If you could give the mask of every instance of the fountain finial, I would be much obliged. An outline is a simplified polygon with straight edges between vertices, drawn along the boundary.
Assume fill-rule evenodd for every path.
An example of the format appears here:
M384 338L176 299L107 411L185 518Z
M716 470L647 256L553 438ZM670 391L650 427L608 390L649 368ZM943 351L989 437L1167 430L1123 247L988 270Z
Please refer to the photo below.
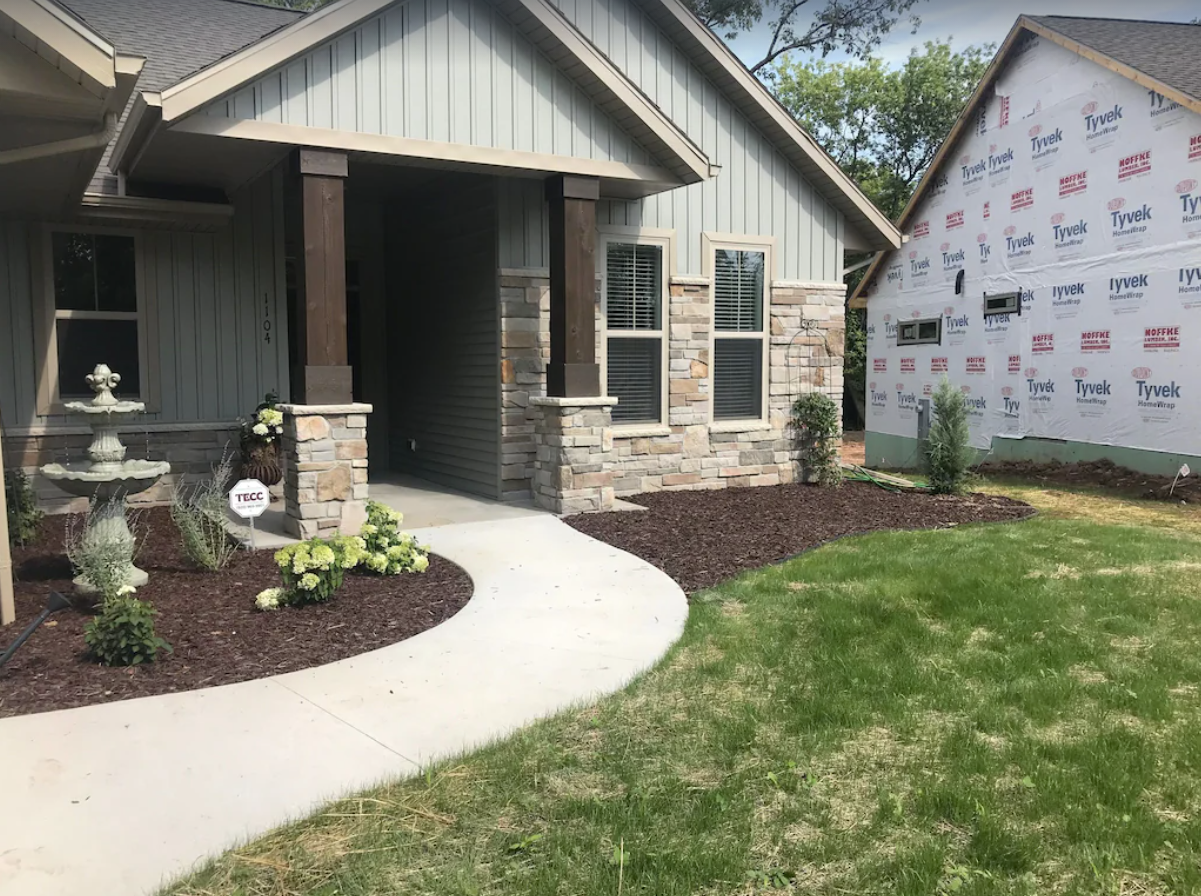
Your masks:
M85 377L87 383L96 395L91 404L98 406L112 406L118 404L117 399L113 396L112 392L121 381L121 376L110 369L107 364L98 363L91 374Z

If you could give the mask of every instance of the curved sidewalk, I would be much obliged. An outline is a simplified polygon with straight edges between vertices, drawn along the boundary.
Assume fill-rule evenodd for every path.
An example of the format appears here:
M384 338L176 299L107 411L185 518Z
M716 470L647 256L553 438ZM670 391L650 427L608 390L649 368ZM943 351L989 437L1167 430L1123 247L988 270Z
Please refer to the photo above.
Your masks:
M641 560L582 535L549 515L468 524L415 531L437 552L462 565L473 577L476 592L466 607L448 622L406 641L323 667L217 688L0 720L0 892L8 896L141 896L205 858L315 808L319 803L383 779L414 773L424 764L483 743L564 707L617 689L655 662L680 635L688 612L685 597L674 581Z

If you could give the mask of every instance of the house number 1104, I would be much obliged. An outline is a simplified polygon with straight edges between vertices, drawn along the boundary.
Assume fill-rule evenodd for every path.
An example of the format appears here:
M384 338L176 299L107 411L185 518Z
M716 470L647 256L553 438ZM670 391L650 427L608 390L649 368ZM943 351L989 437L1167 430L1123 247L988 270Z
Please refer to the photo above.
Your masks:
M264 317L263 322L264 342L270 344L272 340L271 335L272 325L270 317L270 301L269 294L264 293Z

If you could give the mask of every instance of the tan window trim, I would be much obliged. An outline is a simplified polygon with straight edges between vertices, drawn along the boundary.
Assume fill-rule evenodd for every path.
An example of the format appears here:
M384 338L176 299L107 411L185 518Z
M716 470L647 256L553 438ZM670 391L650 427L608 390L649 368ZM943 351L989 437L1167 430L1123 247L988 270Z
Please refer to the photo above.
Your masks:
M704 274L708 279L712 313L710 331L710 383L708 407L708 416L711 431L728 432L748 431L765 428L769 421L770 355L770 289L775 277L775 238L771 237L718 233L702 233ZM765 254L765 268L762 301L762 329L756 332L734 331L718 331L716 325L716 284L714 259L717 249L727 249L735 251L757 251ZM762 375L760 416L751 418L717 420L714 415L715 378L716 368L715 345L718 339L758 339L762 341Z
M148 294L142 236L139 231L80 225L43 225L33 241L32 273L33 279L35 346L35 362L37 369L37 414L44 417L66 414L65 404L60 395L58 373L57 319L76 319L138 320L140 380L139 395L148 413L157 413L161 408L158 386L160 380L157 354L150 351L149 334L157 328L155 303ZM135 249L135 286L138 308L137 312L120 312L58 311L55 307L52 236L54 232L100 234L132 237Z

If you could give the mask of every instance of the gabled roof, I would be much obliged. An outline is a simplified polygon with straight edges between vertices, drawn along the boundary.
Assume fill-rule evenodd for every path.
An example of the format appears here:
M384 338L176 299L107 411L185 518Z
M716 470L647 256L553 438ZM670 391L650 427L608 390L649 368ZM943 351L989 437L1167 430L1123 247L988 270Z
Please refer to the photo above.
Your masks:
M1070 49L1065 41L1075 42L1083 50L1095 52L1118 64L1139 72L1167 87L1176 89L1201 103L1201 62L1198 58L1198 50L1201 45L1201 25L1194 24L1055 16L1031 16L1029 21L1062 39L1055 41Z
M145 91L161 90L280 29L300 19L304 13L237 0L59 0L65 7L109 40L121 51L146 56L147 62L139 82L139 89Z
M394 4L397 0L336 0L164 89L159 94L143 93L134 112L130 134L123 133L119 140L114 164L121 165L128 153L134 153L162 125L170 125L196 114L206 105L237 90L309 50L353 28ZM513 0L497 4L529 37L616 118L631 135L657 157L668 159L667 168L683 183L694 183L709 178L713 172L708 157L608 59L583 37L565 17L546 0Z
M705 74L730 97L739 101L740 111L774 144L779 147L802 174L845 217L847 224L864 239L861 248L879 250L898 247L901 242L899 231L812 137L775 98L761 81L752 74L725 42L710 29L680 0L639 0L667 35L687 51Z
M978 108L1007 64L1024 33L1035 34L1162 95L1201 115L1201 60L1197 60L1197 49L1201 44L1201 25L1114 19L1097 19L1055 16L1033 17L1023 15L1018 18L896 222L903 231L925 197L926 190L947 156L953 152L965 130L974 124ZM889 253L878 254L848 302L852 308L864 308L866 303L865 293Z

